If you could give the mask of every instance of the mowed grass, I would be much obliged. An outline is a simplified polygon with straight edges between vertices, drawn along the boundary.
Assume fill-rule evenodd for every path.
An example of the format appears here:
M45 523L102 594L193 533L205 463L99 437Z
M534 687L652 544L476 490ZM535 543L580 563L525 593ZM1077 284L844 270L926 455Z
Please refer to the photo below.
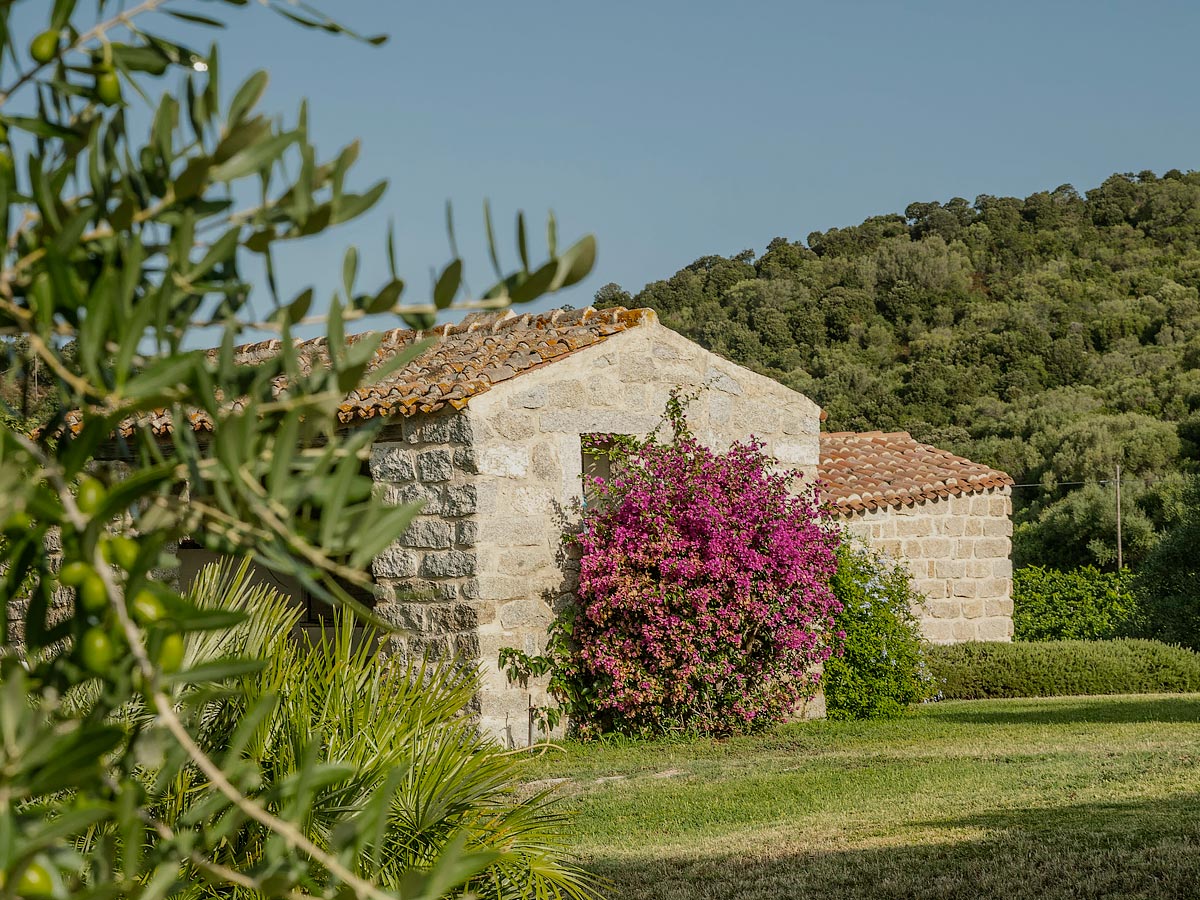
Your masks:
M788 726L768 734L722 741L567 745L566 751L527 760L523 773L532 790L555 778L565 807L574 813L575 852L587 867L610 882L609 895L637 900L696 898L1200 898L1200 694L953 702L925 706L900 721L866 723L809 722Z

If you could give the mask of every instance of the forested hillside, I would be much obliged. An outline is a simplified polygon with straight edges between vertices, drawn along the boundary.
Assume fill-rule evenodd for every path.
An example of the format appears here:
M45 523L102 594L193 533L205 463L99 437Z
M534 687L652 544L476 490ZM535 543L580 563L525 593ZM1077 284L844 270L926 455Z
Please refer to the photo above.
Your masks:
M827 429L908 429L918 438L1006 470L1028 488L1017 489L1016 560L1067 567L1088 562L1110 567L1116 562L1114 466L1123 465L1125 560L1135 565L1183 515L1185 485L1200 466L1200 172L1115 175L1082 197L1070 184L1021 198L989 196L912 204L901 214L875 216L856 226L809 234L805 242L775 238L763 253L705 257L632 297L615 284L597 292L597 305L652 306L665 324L723 355L768 375L812 397L828 411Z

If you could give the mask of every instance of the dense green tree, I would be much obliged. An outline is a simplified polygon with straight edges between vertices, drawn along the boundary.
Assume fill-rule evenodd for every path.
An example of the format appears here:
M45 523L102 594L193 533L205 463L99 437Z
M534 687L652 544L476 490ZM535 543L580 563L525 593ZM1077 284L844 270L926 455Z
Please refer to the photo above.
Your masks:
M1193 483L1182 499L1180 520L1163 536L1138 574L1138 583L1143 597L1149 633L1169 641L1200 649L1200 557L1196 554L1200 545L1200 484Z
M601 287L595 294L597 304L607 307L626 306L632 302L632 296L617 283L611 282Z
M1017 526L1014 535L1015 565L1045 565L1066 569L1087 565L1113 569L1118 558L1115 495L1111 485L1090 483L1045 506L1031 504L1030 512L1037 514ZM1136 565L1149 554L1157 539L1153 523L1136 502L1146 491L1140 488L1129 492L1121 515L1123 560L1127 564Z
M1128 482L1125 516L1132 562L1147 554L1165 527L1163 492L1170 479L1200 474L1200 172L1170 171L1160 178L1150 172L1114 175L1083 196L1069 184L1021 198L989 196L910 204L902 214L876 215L855 226L812 232L805 243L776 237L761 256L706 257L620 301L656 308L664 322L712 349L810 395L827 410L829 429L900 428L1011 473L1021 485L1014 498L1026 555L1046 550L1049 565L1116 564L1104 549L1114 542L1101 523L1115 524L1115 491L1107 483L1119 462ZM1095 485L1073 498L1078 481Z

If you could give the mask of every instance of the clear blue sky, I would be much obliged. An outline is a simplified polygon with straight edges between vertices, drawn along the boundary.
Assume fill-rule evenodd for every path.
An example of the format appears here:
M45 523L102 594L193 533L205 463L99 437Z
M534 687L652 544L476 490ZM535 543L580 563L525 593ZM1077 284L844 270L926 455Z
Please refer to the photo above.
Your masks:
M1199 168L1200 4L1181 2L840 2L661 0L458 2L342 0L317 4L365 32L387 32L392 40L381 49L298 28L261 8L225 11L233 27L221 34L226 84L260 66L273 75L264 106L288 115L307 96L320 149L329 153L350 137L363 139L358 184L387 177L392 188L370 217L287 254L284 282L293 290L311 282L332 291L346 243L359 245L367 276L384 274L383 236L389 217L396 222L401 265L417 297L428 291L428 267L447 260L443 202L454 201L471 284L482 288L489 274L479 221L482 198L490 197L510 261L513 257L512 218L519 207L539 226L547 207L557 212L564 236L595 232L601 248L597 270L583 285L555 300L585 306L598 286L613 280L634 291L705 254L760 250L776 235L802 240L813 230L856 223L868 215L902 210L911 201L1028 193L1070 182L1084 191L1114 172Z

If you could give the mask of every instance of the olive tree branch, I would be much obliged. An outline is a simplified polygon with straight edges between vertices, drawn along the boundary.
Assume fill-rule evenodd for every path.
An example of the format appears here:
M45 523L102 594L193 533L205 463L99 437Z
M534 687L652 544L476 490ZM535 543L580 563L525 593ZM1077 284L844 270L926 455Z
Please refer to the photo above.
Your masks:
M353 890L356 897L377 900L396 900L392 896L352 872L336 858L316 845L291 823L277 817L236 788L221 769L199 746L178 716L170 700L162 688L158 670L149 657L140 632L126 608L122 591L96 544L91 563L103 582L112 609L131 650L136 665L149 687L149 698L160 721L214 787L245 815L281 837L291 847L304 853ZM54 462L30 439L16 432L10 432L19 445L38 463L44 476L51 481L62 502L67 519L76 530L83 532L91 521L79 508L61 467Z
M190 851L185 858L196 868L218 879L255 891L261 891L262 885L258 880L213 861L194 851ZM177 833L166 823L152 816L144 809L138 809L137 814L143 823L153 829L162 840L170 842L177 840ZM291 900L315 900L314 896L292 889L286 896ZM115 793L119 793L122 787L112 776L107 774L102 777L105 784Z
M80 50L92 41L103 37L109 30L122 25L132 28L132 19L137 16L154 10L172 0L146 0L132 9L124 11L82 33L68 45L58 48L54 56L45 63L39 63L18 77L12 85L4 89L0 89L0 108L6 103L16 91L32 80L44 67L60 59L69 52Z
M263 507L258 510L258 514L272 530L274 536L285 539L290 547L300 554L313 566L358 584L365 586L370 583L364 573L341 564L332 559L318 547L294 536L289 528L264 502ZM241 481L253 492L262 492L265 501L265 491L243 469L238 472Z
M255 878L208 859L196 851L190 851L187 856L188 861L198 869L220 880L243 887L252 891L259 892L263 889L261 883ZM151 816L143 810L139 810L139 816L143 822L153 828L160 838L167 841L175 841L176 833L167 824ZM286 896L291 900L315 900L312 895L292 889Z
M46 254L45 247L39 247L14 262L0 273L0 281L6 286L14 282L19 274L44 258ZM132 219L132 224L140 225L156 218L176 201L173 188L168 188L163 197L147 208L136 213ZM104 224L80 236L79 240L81 244L116 236L116 232L110 224ZM35 222L38 217L34 216Z

